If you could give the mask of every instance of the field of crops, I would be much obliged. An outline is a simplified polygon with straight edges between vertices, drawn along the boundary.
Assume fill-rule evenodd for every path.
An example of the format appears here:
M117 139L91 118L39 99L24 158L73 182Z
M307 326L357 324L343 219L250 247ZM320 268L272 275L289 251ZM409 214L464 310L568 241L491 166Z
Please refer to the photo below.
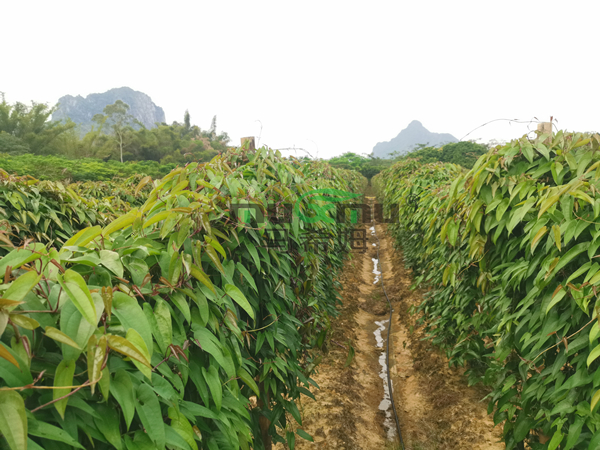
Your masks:
M405 160L376 176L372 181L387 210L399 204L399 223L388 226L415 276L416 285L428 288L428 294L417 310L431 340L444 349L453 364L467 366L470 383L482 382L491 388L488 412L493 413L494 423L502 425L506 449L600 449L600 324L598 294L600 282L600 264L597 260L600 241L600 136L558 132L553 135L540 135L532 140L524 137L482 155L470 172L451 164L421 164L414 160Z
M211 162L177 168L158 181L146 176L68 184L0 173L0 434L10 450L79 448L112 449L270 449L279 442L293 450L297 439L314 440L303 428L299 400L318 387L311 377L322 357L315 352L330 340L331 319L338 314L340 284L336 281L350 250L351 212L339 216L331 204L365 192L367 180L356 172L334 168L321 161L299 161L265 148L257 150L239 148L215 157ZM427 293L412 309L429 340L445 351L451 365L467 368L468 383L488 386L488 412L502 429L506 449L593 450L600 448L600 261L600 136L559 132L530 139L525 137L488 151L469 171L458 165L403 159L373 178L372 184L387 214L398 214L399 220L386 226L418 287ZM363 349L361 365L370 358ZM311 418L311 432L320 430ZM321 243L309 244L316 235Z
M325 204L324 198L310 195L315 190L362 193L366 180L355 172L334 169L322 162L299 162L264 148L254 151L238 149L216 157L210 162L176 169L160 180L136 177L127 180L66 185L3 173L0 182L1 243L0 276L0 432L11 450L82 448L133 450L138 449L271 449L271 443L284 442L293 449L296 438L313 439L301 429L301 419L296 402L301 396L312 396L313 349L322 343L339 300L335 278L350 247L344 236L351 226L349 217L340 225L331 220L312 220ZM316 232L327 240L326 252L306 244L307 237ZM272 233L285 235L289 245L266 245ZM290 216L290 204L297 212Z

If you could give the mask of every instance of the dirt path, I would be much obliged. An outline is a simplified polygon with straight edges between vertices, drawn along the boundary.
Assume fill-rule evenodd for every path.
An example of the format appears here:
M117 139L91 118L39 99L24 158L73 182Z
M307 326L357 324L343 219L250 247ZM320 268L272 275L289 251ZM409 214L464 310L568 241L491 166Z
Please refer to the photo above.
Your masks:
M314 392L316 401L306 398L302 401L303 429L313 436L314 444L297 437L296 449L357 449L364 450L401 449L397 439L390 441L386 436L395 434L395 425L391 411L380 410L387 381L381 377L388 323L389 309L379 281L375 285L374 261L377 241L366 227L367 252L355 252L352 260L348 261L341 279L343 304L340 316L333 322L327 351L317 373L313 377L321 389ZM390 349L390 360L394 395L406 450L444 450L448 449L501 450L505 445L497 443L501 432L500 427L494 428L492 420L486 413L487 402L480 402L486 393L480 389L467 386L462 370L448 368L447 359L425 341L421 341L422 335L415 325L415 318L408 315L408 308L419 301L421 293L409 290L412 281L411 274L405 269L401 259L401 253L393 248L392 241L386 234L384 225L377 225L376 229L381 243L379 267L394 311ZM355 347L355 356L350 366L345 368L349 341ZM378 328L384 340L378 348L375 333ZM276 449L286 448L280 445Z

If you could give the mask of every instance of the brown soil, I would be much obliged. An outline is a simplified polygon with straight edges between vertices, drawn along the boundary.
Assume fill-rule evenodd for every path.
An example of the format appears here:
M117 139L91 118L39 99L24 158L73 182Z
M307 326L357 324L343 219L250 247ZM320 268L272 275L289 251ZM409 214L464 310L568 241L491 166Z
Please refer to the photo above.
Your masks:
M377 258L375 240L368 231L367 252L355 252L352 259L348 261L341 277L343 305L340 316L333 322L330 340L322 362L313 378L321 389L314 392L317 401L304 397L301 406L303 421L301 428L314 437L314 444L297 437L296 449L335 449L362 450L401 449L399 442L388 442L383 424L386 414L378 409L383 396L383 381L379 376L381 368L378 360L382 350L376 347L376 341L373 333L378 326L374 322L389 319L389 308L380 283L374 284L373 263L372 258ZM493 422L486 412L487 403L480 400L487 394L480 388L467 386L464 370L449 368L446 357L426 341L415 323L416 318L408 314L409 307L420 302L421 292L410 290L412 279L411 272L405 269L400 251L393 248L392 241L386 234L384 225L377 225L376 230L381 242L379 267L394 311L390 347L390 363L395 400L406 450L444 450L449 449L498 450L506 448L499 441L501 433L500 427L493 428ZM345 367L349 340L355 349L355 356L349 367ZM387 337L387 325L382 337ZM288 448L277 444L276 449Z

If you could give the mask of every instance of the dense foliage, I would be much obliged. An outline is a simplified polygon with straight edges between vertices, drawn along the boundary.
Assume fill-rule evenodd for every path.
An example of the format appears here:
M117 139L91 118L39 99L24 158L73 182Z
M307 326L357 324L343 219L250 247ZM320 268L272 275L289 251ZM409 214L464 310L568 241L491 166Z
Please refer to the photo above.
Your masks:
M256 151L236 150L214 158L209 164L192 163L154 182L144 177L133 193L148 189L141 205L102 226L85 227L62 244L53 246L29 241L0 259L0 336L0 433L10 449L116 448L121 449L205 449L270 448L271 439L294 447L295 434L289 430L289 420L302 421L295 401L302 395L312 395L308 389L315 364L309 350L322 342L338 300L334 275L341 267L348 247L345 236L352 224L310 219L327 214L328 193L313 197L313 189L333 189L332 194L363 189L366 181L357 174L334 169L322 162L300 163L263 148ZM266 240L274 233L287 233L289 245L266 246ZM327 246L308 245L306 240L317 231ZM255 212L244 214L235 205L256 205ZM5 190L23 194L19 179ZM312 439L300 429L296 433L305 439ZM267 224L259 216L270 216Z
M79 164L81 158L95 158L86 161L82 169L70 170L75 180L109 179L109 174L117 170L126 172L130 169L104 164L99 160L154 162L141 171L153 176L164 176L177 165L195 161L207 162L228 148L229 138L226 132L217 133L215 116L209 130L203 130L192 124L189 113L185 113L183 123L174 122L170 125L163 123L148 129L128 114L129 106L119 100L112 105L107 105L103 114L97 114L93 119L95 124L90 131L84 134L72 121L61 122L49 120L56 107L34 102L29 106L22 103L9 104L2 95L0 106L0 154L4 155L0 161L1 167L10 172L15 171L21 175L31 175L41 179L62 179L57 171L62 162L66 168ZM14 161L8 155L18 156L17 161L26 155L46 156L51 155L62 157L61 160L27 158L27 162ZM44 174L43 168L45 162L50 162L50 173ZM132 167L128 174L120 173L119 176L127 176L136 173ZM94 178L94 169L102 174ZM12 167L8 167L3 163L12 163ZM27 170L32 168L36 173Z
M11 176L0 170L0 241L0 246L6 250L21 246L30 239L49 245L63 243L81 229L91 226L104 224L130 209L130 200L137 200L133 196L133 187L130 191L124 183L93 184L89 183L85 185L74 184L66 186L59 182L39 181L29 177ZM6 253L0 250L0 256Z
M351 152L347 152L339 156L331 158L328 162L334 167L349 170L353 170L358 172L368 179L370 179L383 170L391 166L393 160L379 158L369 155L368 157L356 154Z
M403 249L406 262L416 273L416 283L430 286L429 295L417 309L424 315L426 329L434 342L444 348L454 364L468 364L471 382L482 382L492 387L489 408L496 424L502 423L507 449L600 449L600 362L598 286L600 282L600 264L596 261L600 242L600 136L558 132L553 136L543 135L531 141L524 137L483 155L468 174L451 164L420 164L413 160L402 161L376 178L374 182L388 207L399 203L400 222L389 227Z
M53 153L57 151L57 137L73 129L75 125L71 123L62 123L49 121L50 116L57 109L44 104L32 102L31 107L20 102L13 105L6 103L4 94L0 93L1 100L0 105L0 153L5 152L23 153L30 152L38 154L45 153Z
M40 180L67 181L108 181L118 178L128 178L135 175L147 175L153 178L162 178L177 166L175 163L163 164L153 161L126 162L122 163L115 160L104 161L93 158L72 159L61 156L45 156L29 154L19 155L0 154L0 168L9 173L15 173L23 176L28 175Z
M439 162L456 164L468 169L472 168L480 156L488 152L488 148L484 145L468 141L461 141L461 142L446 144L439 148L431 147L425 147L412 151L403 158L414 158L419 159L422 164Z

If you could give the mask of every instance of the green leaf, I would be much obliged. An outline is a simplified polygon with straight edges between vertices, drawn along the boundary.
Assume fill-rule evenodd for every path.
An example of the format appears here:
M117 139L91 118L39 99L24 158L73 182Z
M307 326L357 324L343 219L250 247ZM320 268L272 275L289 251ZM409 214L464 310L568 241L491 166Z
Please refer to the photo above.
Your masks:
M105 335L102 335L98 340L94 334L89 340L87 352L88 378L91 383L91 389L92 395L95 391L95 387L98 380L100 379L102 371L102 365L105 357L107 344Z
M578 417L570 426L568 431L567 438L565 445L563 450L571 450L574 446L580 436L582 427L585 421L585 418Z
M109 335L107 340L109 348L118 352L128 357L137 361L150 368L151 368L150 363L143 353L132 343L126 339L120 336L113 335Z
M182 401L181 407L191 413L193 416L206 418L215 420L219 420L219 416L214 412L208 408L204 406L200 405L196 403L186 401Z
M117 276L121 278L123 277L123 266L121 262L119 254L115 252L107 250L100 250L99 254L100 256L100 260L102 265L111 271Z
M215 289L213 284L208 276L201 269L194 265L192 265L190 271L191 275L202 283L212 291L215 292Z
M72 237L65 242L61 250L67 247L74 246L84 247L90 242L102 233L102 228L99 226L95 226L93 227L88 227L81 230Z
M133 223L138 213L137 209L133 209L128 213L122 216L111 222L108 226L103 229L102 235L105 237L109 236L110 234L114 232L125 228Z
M299 411L294 401L290 401L286 401L284 405L286 410L290 413L299 424L302 425L302 419Z
M39 322L27 316L19 314L11 314L9 317L12 322L16 325L27 330L34 330L40 326Z
M258 293L258 290L254 279L248 270L239 262L237 262L236 266L237 268L244 277L248 283L252 286L254 290Z
M32 250L26 249L17 249L12 251L2 258L0 260L0 277L4 277L6 267L10 266L14 271L23 265L38 259L41 258L42 254L47 254L44 244L37 243L29 246Z
M165 351L167 346L171 345L173 332L172 331L172 321L171 314L170 310L165 301L161 300L157 300L154 309L154 313L156 320L158 333L160 334L166 348L162 350Z
M6 299L19 302L23 300L25 297L41 279L41 275L39 275L33 270L22 275L12 282L2 297ZM17 305L7 308L10 312Z
M216 367L211 365L207 371L203 366L202 369L202 373L209 388L211 392L213 400L216 406L217 410L221 411L222 399L223 395L221 382Z
M163 220L166 219L171 212L169 211L161 211L153 215L144 222L142 228L145 228L153 224Z
M507 227L508 232L511 233L518 223L520 223L529 210L532 208L536 201L535 197L532 197L526 201L524 205L519 208L512 211L511 218Z
M44 450L43 448L29 438L27 440L27 450Z
M235 286L227 283L224 287L225 292L241 307L246 311L249 316L253 319L255 318L253 309L248 301L240 289Z
M79 350L71 345L63 345L62 350L64 359L71 359L76 360L81 353L83 349L87 348L88 341L96 329L95 324L91 324L85 320L73 302L66 302L62 308L60 320L60 327L61 331L76 342L79 348ZM96 309L97 315L102 312L103 304L101 298L96 304Z
M199 288L194 292L194 296L193 298L198 308L200 314L200 318L203 326L204 326L208 323L210 313L209 308L208 302L205 296Z
M194 336L198 341L203 351L207 352L214 357L217 362L225 369L227 365L222 350L222 345L208 329L192 324L192 328L194 331Z
M76 342L67 335L61 331L51 326L47 326L45 330L45 334L52 339L56 341L70 346L78 350L82 350L77 342Z
M118 369L115 374L114 377L111 381L111 390L112 394L121 407L124 417L128 432L135 413L135 390L129 374L123 369Z
M38 437L55 441L61 442L80 449L85 449L77 442L64 430L45 422L29 419L29 427L28 434Z
M534 162L533 161L534 153L532 145L528 142L526 142L521 146L521 150L523 154L530 164Z
M146 361L151 362L151 357L144 341L140 334L134 329L130 328L127 332L126 337L129 342L136 348ZM137 368L151 381L152 378L151 364L147 365L141 362L139 362L134 358L132 361Z
M54 382L54 387L65 386L73 386L73 377L76 365L74 360L62 360L55 371ZM53 404L63 420L64 419L65 410L70 397L67 397ZM53 389L53 399L55 400L68 394L71 392L71 388L67 388L63 389Z
M448 222L447 230L448 240L451 245L454 246L456 245L460 223L458 223L454 220L450 220L450 222Z
M560 429L557 429L553 436L548 445L548 450L556 450L556 449L561 442L564 436L563 435Z
M256 383L249 373L243 368L239 367L237 371L237 376L258 396L256 397L260 397L260 392L258 387Z
M91 325L95 326L97 323L97 318L95 305L90 292L82 276L78 273L70 269L68 269L63 275L58 277L59 283L70 299L82 315Z
M225 251L219 242L215 239L214 239L207 235L205 235L204 238L207 243L216 250L225 258L227 257Z
M553 270L553 273L557 273L561 269L573 259L581 253L587 250L589 243L585 242L576 245L572 248L560 258L559 262Z
M546 309L545 313L548 314L548 313L552 307L560 301L566 295L567 291L561 286L560 285L560 290L554 294Z
M260 264L260 259L257 251L256 248L253 243L247 240L247 241L243 242L251 256L254 261L257 268L260 272L261 265Z
M547 226L542 226L538 231L531 242L531 252L533 253L537 245L537 242L545 235L548 230Z
M206 246L205 248L205 252L210 259L219 271L224 274L224 269L220 260L217 254L214 249L210 246Z
M145 278L149 273L149 269L145 261L141 259L137 258L130 258L126 265L126 266L130 273L134 284L140 287L143 283Z
M533 419L526 417L522 419L520 415L516 422L516 425L514 431L513 436L516 442L521 442L527 435L532 427L534 426L535 422Z
M146 383L142 383L137 387L136 406L136 410L145 429L152 441L161 449L165 449L165 432L161 409L159 401L153 390Z
M7 441L11 450L27 450L28 423L25 408L24 401L20 394L15 391L0 391L0 432Z
M295 448L295 435L293 432L289 431L287 432L286 433L286 437L287 443L290 449L290 450L294 450Z
M172 427L165 424L163 425L165 432L166 443L169 449L170 448L182 450L192 450L192 449L183 437Z
M100 417L95 417L94 422L98 429L111 444L118 450L123 450L123 442L121 438L121 433L119 428L120 416L118 411L105 404L99 404L95 405Z
M132 328L140 334L146 344L149 354L153 355L153 341L151 328L145 315L137 300L121 292L117 291L113 295L113 312L126 330Z
M299 436L306 440L310 442L314 442L314 440L308 433L301 429L297 429L296 432Z
M175 212L171 212L166 218L161 229L160 237L163 239L172 231L181 216L177 213Z
M553 231L556 245L559 251L561 251L561 232L560 225L553 225L552 229Z
M560 195L553 195L543 201L541 205L540 210L538 213L538 218L539 218L553 205L560 199Z
M30 372L28 362L23 360L17 352L10 348L6 347L4 343L0 342L0 353L3 357L0 360L0 379L4 379L8 387L18 387L27 385L33 382L33 379Z
M194 436L194 432L192 427L186 417L173 407L168 408L168 416L171 420L171 426L185 441L189 445L191 449L198 450L198 447L195 441Z
M173 304L180 310L184 317L189 324L191 321L191 314L190 310L189 305L184 295L178 292L176 292L171 294L170 299Z
M18 362L9 351L5 348L3 344L0 344L0 358L4 359L15 366L16 368L20 369L20 366Z
M597 345L590 353L588 356L587 361L587 366L589 367L593 361L599 357L600 355L600 345Z
M550 416L554 415L559 414L562 416L563 414L571 412L574 408L571 400L567 398L556 404L550 413Z
M499 223L500 221L504 215L505 211L506 211L510 204L510 200L507 198L505 198L496 209L496 219Z
M589 443L588 450L597 450L599 447L600 449L600 431L596 431Z

